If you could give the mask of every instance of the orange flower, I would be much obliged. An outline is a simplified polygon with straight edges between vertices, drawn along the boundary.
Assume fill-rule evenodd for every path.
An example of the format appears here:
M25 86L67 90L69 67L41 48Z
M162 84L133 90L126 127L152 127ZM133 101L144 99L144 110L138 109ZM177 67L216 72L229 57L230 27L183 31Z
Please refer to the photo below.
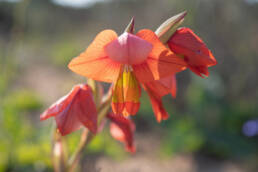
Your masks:
M188 28L180 28L173 34L167 43L170 49L177 54L181 55L186 63L188 64L188 68L193 72L202 77L203 77L203 75L209 76L208 67L213 66L217 64L216 60L211 52L200 38L195 34L194 34L192 30Z
M135 34L126 32L119 36L112 30L105 30L98 34L95 39L86 50L86 51L81 54L70 62L69 67L71 70L81 75L100 81L114 83L113 89L112 106L114 113L127 115L129 114L134 115L138 111L140 104L139 100L141 95L140 85L164 78L168 76L172 75L185 69L186 64L185 64L184 60L169 50L163 45L155 34L155 33L150 30L144 29Z
M110 125L110 132L112 136L112 137L121 142L125 143L126 147L126 150L132 153L136 152L135 151L134 140L134 136L135 126L133 122L130 119L126 118L123 116L122 115L108 114L107 117L108 118L112 121Z
M94 101L93 102L93 97L91 88L87 85L85 85L81 84L79 85L74 86L70 93L69 93L65 96L61 98L47 109L46 111L41 114L40 119L44 120L50 117L55 117L56 123L57 123L57 127L59 131L62 135L66 135L78 129L83 125L88 128L91 132L96 133L97 129L97 112Z

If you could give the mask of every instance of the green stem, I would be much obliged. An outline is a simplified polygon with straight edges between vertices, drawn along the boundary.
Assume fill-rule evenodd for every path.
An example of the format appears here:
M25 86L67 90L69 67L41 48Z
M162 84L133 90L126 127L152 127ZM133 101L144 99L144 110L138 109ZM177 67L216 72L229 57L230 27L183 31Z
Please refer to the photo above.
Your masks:
M78 147L69 161L68 170L68 172L72 172L74 171L76 167L79 162L81 156L83 152L83 148L93 139L94 135L91 133L89 131L86 127L82 133L80 142Z

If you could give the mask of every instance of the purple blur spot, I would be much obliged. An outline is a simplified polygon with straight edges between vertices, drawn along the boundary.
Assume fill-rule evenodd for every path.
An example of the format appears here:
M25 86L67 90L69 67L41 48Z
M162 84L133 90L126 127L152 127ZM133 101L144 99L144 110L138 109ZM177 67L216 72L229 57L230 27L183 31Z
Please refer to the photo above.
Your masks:
M258 120L249 120L251 121L246 121L248 122L244 123L242 130L242 131L245 136L252 137L258 134Z

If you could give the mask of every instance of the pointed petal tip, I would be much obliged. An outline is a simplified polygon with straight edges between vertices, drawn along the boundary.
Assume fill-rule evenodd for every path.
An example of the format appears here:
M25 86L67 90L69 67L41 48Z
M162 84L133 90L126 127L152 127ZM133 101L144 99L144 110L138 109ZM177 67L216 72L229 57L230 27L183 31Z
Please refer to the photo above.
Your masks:
M183 19L187 14L187 11L186 10L181 13L179 14L182 14Z
M184 17L188 14L186 13L188 12L184 11L168 19L160 25L156 31L155 32L160 39L163 43L166 43L174 32L175 32L176 28L184 21Z
M42 114L41 116L40 114L40 121L46 120L48 118L44 117L46 116Z
M134 146L130 147L126 147L126 151L130 152L131 154L135 154L136 152L136 147Z
M133 16L130 21L124 32L133 33L134 33L134 27L135 21L135 17Z
M174 98L176 98L176 94L172 92L171 94L172 98L176 99Z
M110 132L112 137L117 140L124 143L126 151L133 153L135 152L134 139L135 123L134 125L133 121L121 115L116 115L112 113L111 113L106 116L111 120L110 128Z

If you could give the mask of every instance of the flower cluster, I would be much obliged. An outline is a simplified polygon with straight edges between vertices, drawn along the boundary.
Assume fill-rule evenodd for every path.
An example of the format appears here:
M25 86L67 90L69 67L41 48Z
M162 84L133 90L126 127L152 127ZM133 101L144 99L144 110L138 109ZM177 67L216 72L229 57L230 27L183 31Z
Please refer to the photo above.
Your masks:
M68 134L80 128L82 125L90 130L94 134L98 133L97 126L102 118L106 118L111 121L110 128L111 135L116 139L125 143L127 151L135 152L135 147L133 141L133 135L135 127L129 115L136 115L140 107L141 87L146 91L150 99L155 116L158 122L166 120L169 116L162 104L162 97L169 94L176 98L176 73L189 69L200 77L209 76L208 67L216 65L216 60L211 52L200 38L189 28L176 28L182 22L186 14L185 12L171 18L165 22L154 32L147 29L143 29L134 34L134 18L130 23L124 33L119 36L112 30L105 30L99 33L87 49L69 63L69 69L78 74L97 81L111 83L110 91L104 101L103 95L97 93L96 89L86 84L76 85L69 94L59 100L41 115L41 121L51 117L55 117L58 130L62 135ZM96 95L100 97L97 100Z

